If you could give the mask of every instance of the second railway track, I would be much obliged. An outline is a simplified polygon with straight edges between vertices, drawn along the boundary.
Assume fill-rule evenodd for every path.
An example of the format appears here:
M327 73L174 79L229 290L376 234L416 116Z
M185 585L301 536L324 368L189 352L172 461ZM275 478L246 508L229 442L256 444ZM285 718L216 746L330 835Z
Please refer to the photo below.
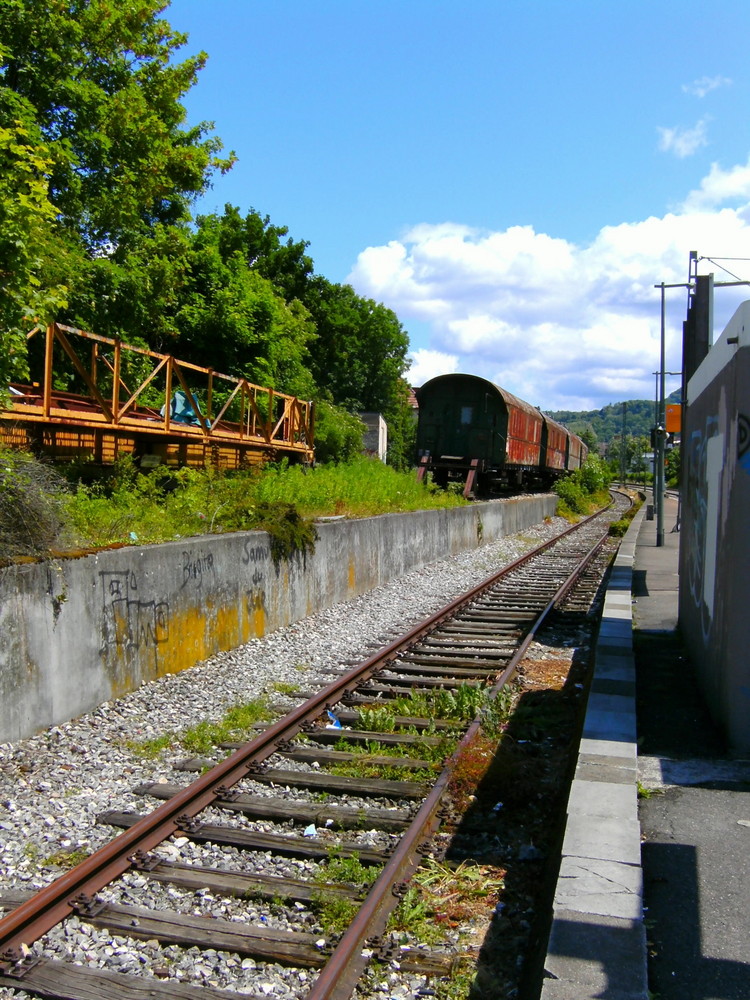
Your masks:
M241 994L344 999L362 986L367 966L393 967L413 991L450 976L457 955L452 936L422 941L408 931L395 935L389 920L405 899L419 912L409 880L427 862L438 872L467 805L466 762L477 756L482 728L501 726L498 707L507 708L504 690L543 620L574 586L583 560L592 559L615 514L591 520L523 558L350 669L220 761L187 760L181 771L205 770L190 786L162 780L139 788L136 794L164 800L147 815L111 809L98 820L126 831L37 894L3 893L3 906L14 907L0 922L0 987L45 997L178 997L213 998L237 996L230 973L234 967ZM44 935L61 935L60 922L72 917L75 929L89 928L89 935L141 940L156 957L142 977L115 959L107 969L83 947L71 962L49 957ZM209 956L189 983L179 973L175 949L197 949ZM294 970L283 989L263 978L264 963ZM336 931L321 929L321 911L340 914ZM597 584L601 569L589 572L591 587ZM224 956L219 976L215 956Z

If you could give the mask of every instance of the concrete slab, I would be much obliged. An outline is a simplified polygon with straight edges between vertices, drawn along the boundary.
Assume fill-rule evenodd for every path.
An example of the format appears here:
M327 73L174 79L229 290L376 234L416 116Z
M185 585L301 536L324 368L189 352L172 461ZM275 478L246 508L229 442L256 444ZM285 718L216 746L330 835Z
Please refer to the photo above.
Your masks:
M610 1000L647 1000L645 931L641 921L559 910L551 932L541 997L545 1000L587 1000L594 997Z
M628 865L615 861L567 857L562 860L554 902L555 909L560 909L637 920L643 916L642 899L642 874L640 865Z
M568 801L568 812L577 811L581 816L614 818L621 817L626 820L637 820L637 794L635 782L629 785L618 782L588 781L575 779L572 783Z
M562 851L563 856L618 861L632 865L639 865L641 859L640 826L637 821L618 818L595 817L570 813L567 822Z
M632 629L630 621L621 621L611 618L602 619L599 633L600 637L609 639L620 638L629 642L632 637L631 635Z
M601 658L632 658L633 654L632 643L631 637L629 636L625 639L609 639L600 637L596 649L596 660L597 664L596 671L598 674L600 667L600 662Z
M607 676L602 677L597 674L592 683L590 690L599 695L614 695L631 699L635 697L636 689L634 671L632 679L607 677Z
M611 603L610 603L604 607L604 614L606 615L607 621L612 621L625 620L630 624L632 616L631 607L629 603L627 607L619 607Z
M588 739L611 740L616 742L629 741L635 743L636 737L635 713L629 713L622 715L615 712L599 711L592 709L586 712L584 727L584 734Z
M597 690L592 689L589 698L588 707L591 712L596 713L606 713L631 715L635 715L635 703L633 697L625 695L601 693Z
M636 679L635 668L632 657L611 657L607 656L606 661L602 666L597 668L593 684L598 680L619 680L626 683L634 683Z
M585 757L580 754L575 773L575 779L581 781L606 782L636 785L638 771L632 762L625 762L623 758L591 757Z
M580 753L587 755L606 756L626 759L636 762L636 747L634 741L622 741L584 737L580 743Z
M612 592L609 587L606 594L604 607L606 608L608 605L615 606L623 606L627 608L630 608L632 604L632 598L630 594L630 587L628 586L627 591L622 593L618 592Z

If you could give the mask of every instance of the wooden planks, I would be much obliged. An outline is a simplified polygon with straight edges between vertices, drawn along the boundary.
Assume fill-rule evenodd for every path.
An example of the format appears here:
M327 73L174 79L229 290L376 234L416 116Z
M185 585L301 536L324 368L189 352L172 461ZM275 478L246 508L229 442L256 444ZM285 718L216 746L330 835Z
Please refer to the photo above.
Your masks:
M198 823L194 829L184 831L184 835L197 842L204 843L209 842L244 850L269 851L284 855L316 860L327 859L333 847L340 856L358 858L364 864L383 864L388 858L388 851L360 846L350 847L315 837L309 838L268 834L255 831L207 823ZM140 814L125 812L111 811L100 814L97 818L99 822L119 827L129 828L143 818Z
M238 994L233 991L181 983L176 979L138 978L124 974L89 968L54 960L44 960L27 971L21 979L0 973L0 986L25 991L47 1000L237 1000ZM267 1000L256 996L253 1000Z
M283 801L259 796L241 795L234 799L217 799L216 805L221 808L237 812L256 819L268 819L278 823L285 823L291 820L305 826L312 824L318 827L332 826L339 829L361 829L376 826L389 832L403 831L408 825L411 813L403 809L353 808L330 803L320 804L293 801ZM160 782L141 785L134 789L135 794L152 796L165 801L181 791L181 786Z

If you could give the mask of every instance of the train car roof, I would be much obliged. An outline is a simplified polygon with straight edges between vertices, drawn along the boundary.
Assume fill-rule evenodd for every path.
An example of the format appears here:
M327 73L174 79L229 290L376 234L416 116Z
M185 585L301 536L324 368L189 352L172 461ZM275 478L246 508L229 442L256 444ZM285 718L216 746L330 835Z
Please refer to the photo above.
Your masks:
M546 423L565 433L567 437L575 436L567 427L545 414L542 415Z
M455 379L473 381L484 387L484 392L491 392L501 397L507 408L511 407L523 411L539 420L545 419L538 408L522 400L488 380L476 375L458 373L452 373L434 377L415 390L419 402L422 391L427 388L438 387L437 383L449 382Z

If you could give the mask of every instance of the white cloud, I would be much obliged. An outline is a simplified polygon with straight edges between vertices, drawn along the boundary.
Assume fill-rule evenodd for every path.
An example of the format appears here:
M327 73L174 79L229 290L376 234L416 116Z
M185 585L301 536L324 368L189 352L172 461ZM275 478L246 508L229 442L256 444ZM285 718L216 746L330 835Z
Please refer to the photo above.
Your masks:
M459 356L429 349L416 349L409 354L410 367L406 377L412 386L420 386L430 379L439 375L454 373L458 371Z
M408 376L416 385L435 375L458 370L487 377L524 399L546 408L591 408L630 398L652 398L659 357L660 299L657 283L678 284L687 281L689 252L695 249L701 256L747 257L750 243L750 162L724 171L716 165L678 209L663 216L603 227L588 245L577 245L521 225L491 233L452 223L414 226L399 240L363 250L347 280L362 294L385 303L397 313L408 331L410 320L430 332L412 344L413 367ZM667 292L667 369L680 369L681 331L687 292L677 287ZM718 289L715 304L715 325L719 332L748 290ZM737 264L742 277L750 277L750 264ZM715 267L703 263L703 272Z
M682 91L702 99L710 92L716 89L727 86L731 86L732 79L718 75L713 77L704 76L690 83L682 86Z
M708 142L706 135L707 118L702 118L691 128L684 128L676 127L672 128L658 127L659 139L659 150L666 152L671 152L681 159L691 156L699 149L706 146Z
M730 201L750 200L750 157L745 165L737 165L725 171L716 163L712 164L708 176L702 179L699 189L695 190L688 195L683 207L687 211L713 208L723 203Z

